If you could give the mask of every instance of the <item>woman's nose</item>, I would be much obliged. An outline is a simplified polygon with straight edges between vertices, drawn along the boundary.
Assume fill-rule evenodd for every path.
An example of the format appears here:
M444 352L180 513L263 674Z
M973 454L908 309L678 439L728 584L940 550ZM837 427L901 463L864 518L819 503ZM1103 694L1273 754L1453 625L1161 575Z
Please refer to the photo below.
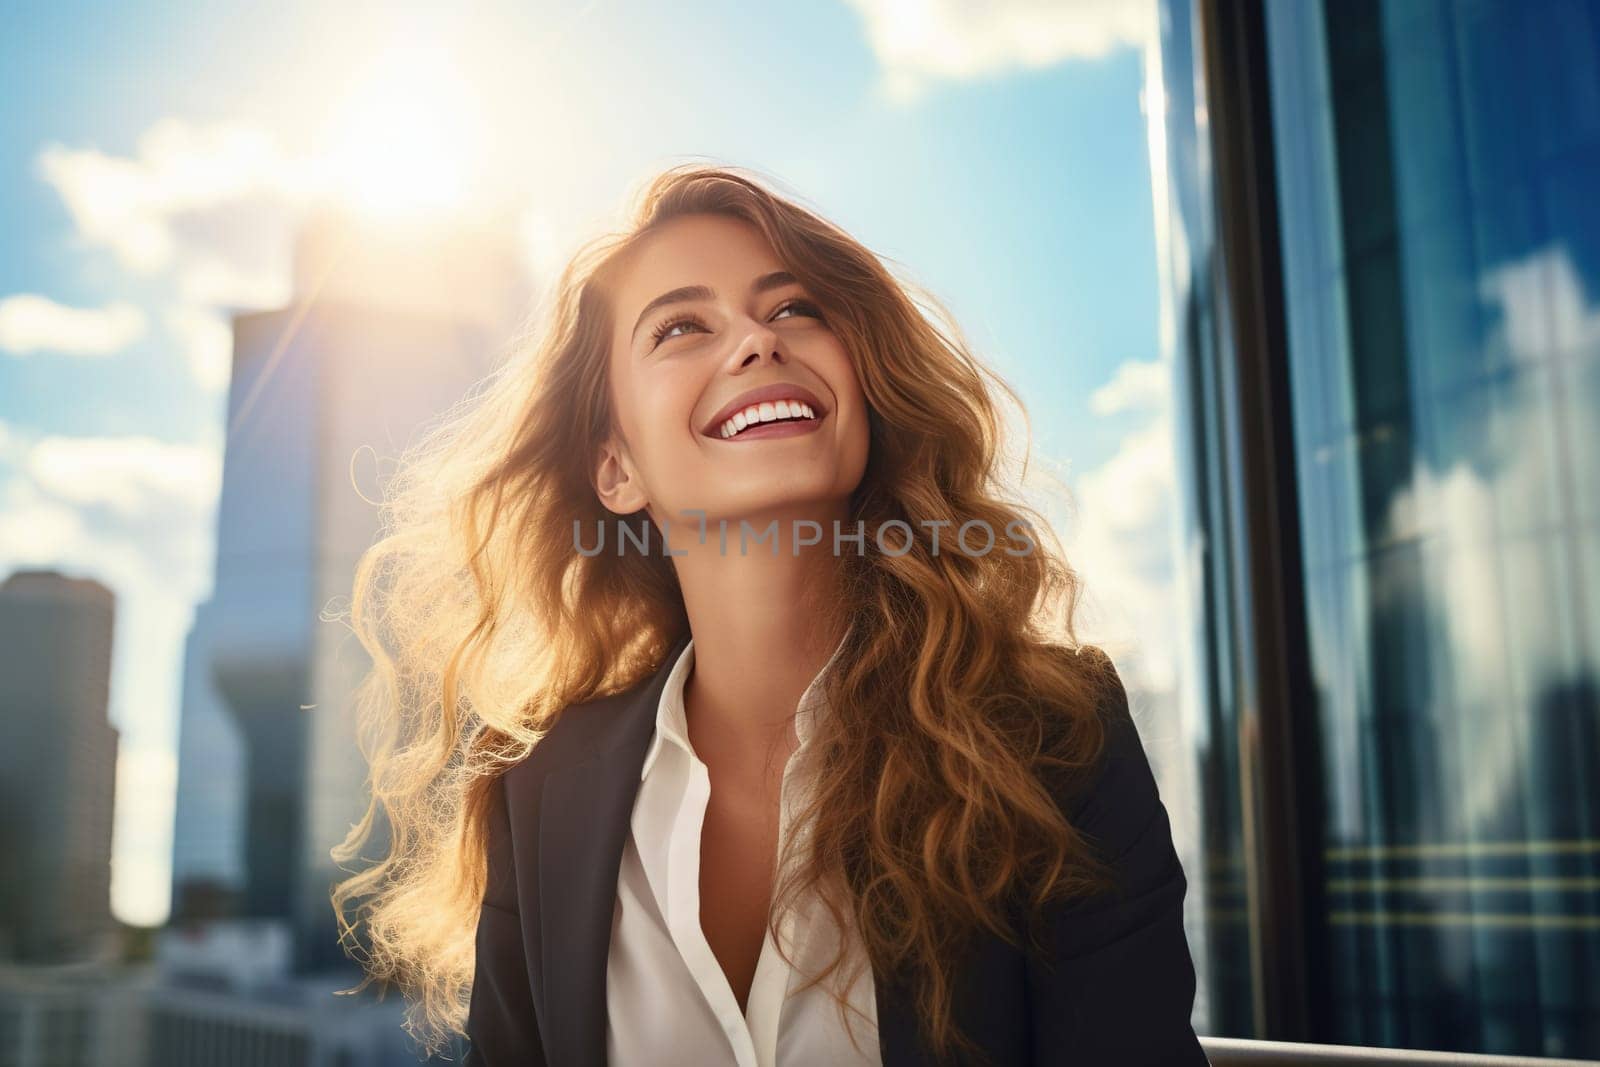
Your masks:
M785 359L778 342L777 332L767 324L752 321L741 338L739 346L735 350L739 366L746 367L763 360L781 364Z

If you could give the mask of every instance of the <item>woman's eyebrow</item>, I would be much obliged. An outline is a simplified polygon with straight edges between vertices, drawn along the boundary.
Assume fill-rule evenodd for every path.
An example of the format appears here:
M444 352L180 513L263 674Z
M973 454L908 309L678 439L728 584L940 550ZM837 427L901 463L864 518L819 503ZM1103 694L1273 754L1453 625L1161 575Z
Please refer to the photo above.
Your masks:
M661 294L645 305L636 321L630 340L635 339L647 315L665 305L693 301L714 299L716 294L712 288L702 285L693 285L676 288ZM751 294L757 294L795 283L799 280L787 270L779 270L762 275L755 279L750 288Z

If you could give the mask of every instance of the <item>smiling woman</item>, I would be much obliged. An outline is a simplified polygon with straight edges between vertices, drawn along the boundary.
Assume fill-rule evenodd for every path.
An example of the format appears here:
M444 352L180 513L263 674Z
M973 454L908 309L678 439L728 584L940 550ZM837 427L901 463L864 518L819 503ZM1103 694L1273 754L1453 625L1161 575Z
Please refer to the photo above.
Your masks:
M868 414L859 379L843 338L825 319L800 279L784 267L759 227L738 217L698 212L663 221L606 272L618 308L642 310L619 318L611 341L608 380L618 432L601 449L596 486L603 504L620 516L646 509L655 521L703 514L707 521L744 519L846 521L850 493L860 483L868 455ZM812 414L791 422L790 398L811 406ZM708 566L708 574L727 575L735 570L725 560ZM721 591L733 597L748 585L727 584ZM703 280L689 287L674 284L688 276Z
M465 412L406 457L385 501L386 533L359 565L351 615L375 665L360 694L373 804L334 857L347 862L383 817L389 854L334 888L344 941L374 980L399 982L410 999L410 1028L430 1050L464 1031L471 1064L639 1064L1205 1063L1190 1021L1196 977L1181 923L1186 880L1114 665L1072 633L1079 580L1052 543L1031 551L949 552L950 531L1014 526L1030 513L999 476L998 379L930 319L871 251L814 213L737 170L686 165L658 175L642 193L632 228L583 248L563 272L538 333ZM575 552L571 531L612 515L638 543L688 516L700 529L662 553ZM730 551L708 524L833 528L833 537L774 539L771 552Z

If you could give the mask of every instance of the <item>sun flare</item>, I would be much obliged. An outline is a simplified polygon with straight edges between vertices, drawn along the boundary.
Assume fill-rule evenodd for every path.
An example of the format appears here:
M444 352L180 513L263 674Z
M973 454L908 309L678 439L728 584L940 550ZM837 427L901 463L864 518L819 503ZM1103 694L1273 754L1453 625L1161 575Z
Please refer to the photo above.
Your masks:
M484 154L480 100L453 57L442 48L411 44L388 49L355 77L346 96L332 112L322 157L324 187L357 211L385 222L447 213L462 206L469 196Z

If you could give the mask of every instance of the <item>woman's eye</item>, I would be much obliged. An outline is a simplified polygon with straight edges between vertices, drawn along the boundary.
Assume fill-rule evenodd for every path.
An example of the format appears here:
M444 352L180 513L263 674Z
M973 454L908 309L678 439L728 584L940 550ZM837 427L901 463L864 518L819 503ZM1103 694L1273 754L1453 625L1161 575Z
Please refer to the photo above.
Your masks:
M812 303L802 300L795 300L783 306L775 313L774 317L780 317L784 312L797 311L812 317L821 318L820 310Z
M658 344L672 336L672 331L680 327L701 325L698 320L691 316L671 320L656 327L652 334L654 343Z

